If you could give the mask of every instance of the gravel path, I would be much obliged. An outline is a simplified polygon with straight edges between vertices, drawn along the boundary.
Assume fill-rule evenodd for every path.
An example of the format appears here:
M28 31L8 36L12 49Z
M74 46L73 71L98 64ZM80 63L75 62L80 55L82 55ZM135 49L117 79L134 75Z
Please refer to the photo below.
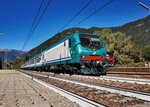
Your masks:
M78 107L80 106L73 102L72 102L66 98L61 96L60 95L37 83L30 79L18 72L13 70L9 71L0 71L0 107Z

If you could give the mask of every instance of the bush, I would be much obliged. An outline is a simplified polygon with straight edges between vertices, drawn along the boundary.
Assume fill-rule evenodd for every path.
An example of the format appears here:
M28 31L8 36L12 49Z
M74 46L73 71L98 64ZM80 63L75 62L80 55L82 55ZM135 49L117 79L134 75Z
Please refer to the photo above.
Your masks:
M148 45L144 47L142 51L142 55L143 57L146 61L150 61L150 45Z

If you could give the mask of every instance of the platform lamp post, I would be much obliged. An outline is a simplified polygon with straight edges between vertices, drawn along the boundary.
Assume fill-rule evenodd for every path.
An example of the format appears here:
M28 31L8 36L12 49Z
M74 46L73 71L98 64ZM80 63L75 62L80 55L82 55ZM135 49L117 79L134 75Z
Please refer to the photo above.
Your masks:
M150 7L149 7L143 3L141 2L138 3L138 4L147 10L150 11Z

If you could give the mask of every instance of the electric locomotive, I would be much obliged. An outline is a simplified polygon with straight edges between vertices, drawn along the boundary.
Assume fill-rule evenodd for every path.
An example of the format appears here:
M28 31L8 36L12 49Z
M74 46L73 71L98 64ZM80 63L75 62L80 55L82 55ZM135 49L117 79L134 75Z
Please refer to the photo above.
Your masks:
M106 69L108 66L112 66L114 62L114 58L107 58L108 54L103 38L95 35L85 33L77 32L75 33L70 35L51 46L38 55L34 57L28 61L24 64L23 64L21 68L26 69L42 70L56 72L60 72L72 74L72 73L81 74L98 74L98 75L102 74L106 74Z

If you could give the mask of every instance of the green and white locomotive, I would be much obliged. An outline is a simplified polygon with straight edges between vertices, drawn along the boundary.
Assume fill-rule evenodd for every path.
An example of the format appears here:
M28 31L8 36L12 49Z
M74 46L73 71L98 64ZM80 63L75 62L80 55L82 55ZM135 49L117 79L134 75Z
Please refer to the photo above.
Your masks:
M75 33L70 35L51 46L47 49L42 52L38 55L29 60L24 64L23 64L21 68L24 69L42 70L46 71L55 72L60 72L72 74L72 73L79 74L98 74L98 75L107 73L106 72L105 67L109 65L109 66L113 64L114 60L108 60L110 59L105 57L107 54L107 50L103 40L102 37L97 37L99 36L83 33L77 32ZM104 64L105 62L105 66Z

